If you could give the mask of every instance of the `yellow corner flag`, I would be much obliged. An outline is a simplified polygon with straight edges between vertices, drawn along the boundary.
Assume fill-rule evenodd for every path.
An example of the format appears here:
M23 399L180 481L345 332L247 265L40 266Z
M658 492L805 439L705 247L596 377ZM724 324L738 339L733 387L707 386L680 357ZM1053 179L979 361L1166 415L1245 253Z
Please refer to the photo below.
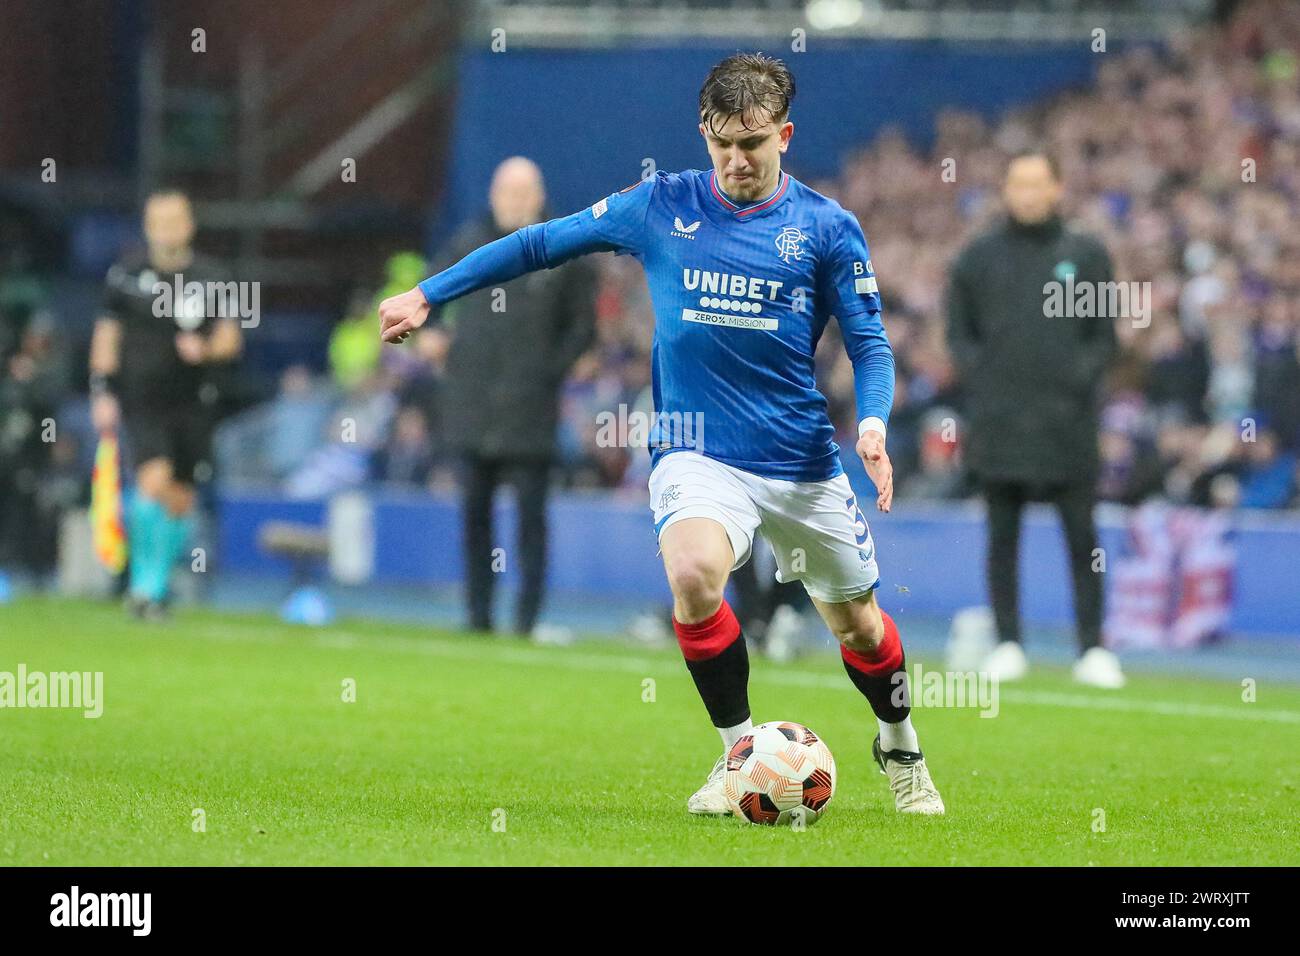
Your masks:
M127 542L123 524L121 484L118 440L112 432L104 432L99 438L92 475L91 514L93 546L98 559L112 574L119 574L125 567L127 555Z

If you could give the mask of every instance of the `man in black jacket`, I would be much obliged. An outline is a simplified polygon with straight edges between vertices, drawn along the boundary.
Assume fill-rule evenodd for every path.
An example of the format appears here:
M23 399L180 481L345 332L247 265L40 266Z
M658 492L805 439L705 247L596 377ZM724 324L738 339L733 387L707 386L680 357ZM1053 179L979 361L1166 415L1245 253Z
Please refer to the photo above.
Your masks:
M522 580L513 624L518 634L532 633L543 599L547 535L546 508L558 413L558 392L572 363L593 343L595 278L590 263L578 260L549 271L535 273L463 297L444 311L442 321L452 334L444 385L444 427L449 444L463 456L464 532L469 626L474 630L491 631L494 578L516 556L493 551L492 507L495 490L503 482L514 485L518 508L518 556ZM489 193L491 215L459 232L434 271L450 266L476 248L544 218L545 193L539 168L529 160L514 156L496 169Z
M968 422L966 461L984 492L988 507L987 577L1000 641L983 668L1003 680L1018 679L1028 670L1021 642L1018 602L1018 565L1021 512L1028 501L1050 501L1058 508L1066 536L1073 581L1076 624L1081 655L1073 671L1077 681L1100 687L1122 687L1124 680L1116 655L1100 646L1103 579L1094 567L1097 538L1092 516L1098 472L1098 419L1102 379L1115 347L1112 270L1106 250L1097 239L1066 229L1058 211L1062 190L1054 162L1047 154L1036 152L1019 155L1010 164L1002 193L1010 216L964 248L951 270L948 307L949 346L961 378Z

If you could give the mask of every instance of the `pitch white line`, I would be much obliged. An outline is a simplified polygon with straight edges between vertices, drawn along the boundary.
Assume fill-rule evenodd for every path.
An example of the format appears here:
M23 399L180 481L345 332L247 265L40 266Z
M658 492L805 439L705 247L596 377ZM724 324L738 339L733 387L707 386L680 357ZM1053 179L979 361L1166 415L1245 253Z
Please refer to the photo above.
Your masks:
M374 637L343 631L330 631L316 636L318 646L341 650L376 649L470 661L488 658L505 663L529 666L544 666L593 671L614 671L650 676L668 666L675 666L671 660L629 656L599 655L566 649L511 646L496 639L449 641L441 639ZM1164 716L1257 721L1300 725L1300 711L1264 708L1245 703L1239 708L1221 705L1134 699L1119 692L1093 694L1027 690L1020 688L999 688L1000 701L1021 705L1153 714ZM762 668L750 675L753 682L850 692L854 688L843 675L787 669ZM210 629L205 626L194 631L225 640L240 639L235 628ZM249 637L253 642L266 642L266 634Z
M1277 709L1255 708L1254 704L1243 703L1240 709L1222 705L1136 700L1118 696L1089 695L1009 689L1000 691L1000 699L1013 703L1055 707L1152 713L1168 716L1259 720L1295 724L1300 724L1300 712Z

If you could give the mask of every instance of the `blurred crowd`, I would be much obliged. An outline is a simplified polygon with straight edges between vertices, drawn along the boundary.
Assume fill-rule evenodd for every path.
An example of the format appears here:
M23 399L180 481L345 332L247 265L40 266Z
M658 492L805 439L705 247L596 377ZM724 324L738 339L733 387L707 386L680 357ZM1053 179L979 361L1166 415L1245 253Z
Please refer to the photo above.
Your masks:
M1117 280L1150 283L1150 323L1120 320L1121 356L1111 371L1103 420L1101 497L1130 504L1155 495L1186 504L1275 508L1297 505L1297 455L1300 447L1300 14L1297 5L1264 3L1244 7L1229 25L1178 35L1159 53L1147 47L1104 55L1095 87L989 124L976 115L950 111L939 116L933 148L926 155L892 132L848 160L840 178L811 184L851 209L865 226L883 291L886 325L899 368L890 442L899 496L951 498L969 493L961 462L961 397L943 339L948 263L967 239L1001 213L998 195L1008 155L1046 143L1061 164L1071 221L1103 238L1115 261ZM608 263L600 353L570 384L571 420L579 424L612 401L642 401L650 309L632 263ZM819 372L843 445L852 445L854 418L851 366L831 326L819 352ZM639 468L590 451L576 423L571 430L580 459L603 463L596 473L605 481L640 481Z
M20 218L8 215L0 215L0 568L11 565L45 569L54 563L58 522L64 510L85 501L88 477L79 457L81 445L75 432L60 428L62 411L73 386L68 350L61 348L53 316L45 307L47 291L31 258L33 243Z
M855 212L868 234L899 374L889 440L900 498L960 498L972 493L962 467L962 399L944 339L947 269L958 248L1002 213L998 194L1009 155L1045 144L1060 163L1071 224L1102 237L1114 259L1116 278L1149 289L1149 319L1119 319L1120 356L1109 372L1101 438L1101 498L1131 504L1153 497L1198 506L1276 508L1300 506L1300 14L1298 5L1265 2L1243 6L1229 23L1176 35L1160 50L1144 47L1102 53L1095 85L992 122L957 110L940 114L928 154L890 130L845 162L840 177L809 183ZM438 331L417 338L414 349L378 351L373 344L373 310L362 296L330 346L335 385L346 395L324 432L338 436L341 415L374 430L369 444L335 442L312 450L307 466L278 473L293 491L316 494L335 483L372 479L443 486L454 481L454 462L439 452L437 386L447 342ZM650 409L649 363L654 317L640 265L626 257L601 256L596 345L574 366L562 394L558 473L563 485L644 491L649 462L643 449L598 440L603 415L622 421ZM832 324L818 351L818 371L842 445L851 450L855 426L851 367ZM312 392L308 378L292 370L285 377L283 402L300 403ZM353 334L363 363L344 358ZM274 442L281 453L299 442Z
M1158 496L1179 504L1265 508L1299 507L1300 417L1300 5L1266 1L1242 6L1228 23L1172 36L1160 50L1142 47L1100 53L1096 84L993 122L955 110L940 114L928 153L891 130L845 161L838 178L809 182L859 216L870 243L899 374L889 440L900 498L962 498L971 493L962 466L962 397L944 341L946 272L957 249L1001 214L998 192L1009 155L1044 144L1056 155L1065 184L1067 220L1102 237L1114 260L1117 280L1150 283L1150 323L1119 320L1121 355L1109 373L1101 439L1101 497L1127 504ZM372 482L439 489L456 482L456 461L443 442L439 390L448 348L447 333L430 329L401 348L379 346L375 308L381 297L412 287L430 267L419 254L403 252L387 262L372 289L359 289L331 336L325 377L295 365L282 372L276 397L227 420L216 434L216 472L226 480L275 484L296 497L312 497ZM562 392L556 475L563 486L644 492L650 460L644 449L608 441L606 417L624 423L649 410L653 315L641 267L629 257L598 256L597 342L573 367ZM0 502L0 524L56 512L78 484L39 480L40 475L76 474L74 450L41 440L40 427L82 375L65 367L21 262L5 262L0 325ZM818 371L843 447L851 451L855 429L851 367L832 323L818 351Z
M927 156L890 133L849 161L837 181L813 183L857 214L867 233L884 298L885 321L900 371L889 442L900 496L959 496L967 493L961 471L961 397L945 347L943 314L948 263L969 236L1000 214L998 192L1009 154L1045 144L1060 162L1070 222L1102 238L1113 257L1117 280L1150 283L1150 321L1120 320L1116 326L1123 351L1110 373L1103 419L1101 497L1130 504L1153 496L1191 505L1277 508L1297 505L1297 453L1300 449L1300 38L1300 5L1279 3L1245 5L1227 25L1173 36L1162 51L1140 48L1103 54L1094 86L992 124L970 114L947 112L938 118L934 147ZM847 436L852 426L851 370L837 342L826 342L823 372L837 422ZM954 182L941 181L938 171L953 160Z
M1165 46L1104 53L1095 85L990 123L972 113L941 113L931 150L924 153L891 130L845 162L840 178L809 183L856 213L870 242L899 374L889 440L900 498L961 498L972 492L962 466L962 398L944 340L945 289L950 261L965 241L1002 214L998 195L1009 155L1046 145L1060 163L1067 194L1066 219L1104 239L1114 259L1116 280L1149 284L1149 320L1118 320L1121 354L1109 372L1101 437L1101 498L1128 504L1155 497L1187 505L1268 509L1299 506L1300 394L1300 9L1294 4L1246 4L1228 24L1172 37ZM596 345L576 363L563 389L558 471L564 485L643 491L650 463L644 449L598 441L602 415L621 421L650 410L650 349L655 320L640 265L630 259L601 256ZM388 385L354 403L384 417L386 430L373 447L373 478L450 485L455 463L438 455L437 379L446 344L430 333L410 355L393 350L370 358ZM843 447L852 450L855 427L852 368L832 324L818 351L819 376ZM372 312L360 311L355 323L369 332Z

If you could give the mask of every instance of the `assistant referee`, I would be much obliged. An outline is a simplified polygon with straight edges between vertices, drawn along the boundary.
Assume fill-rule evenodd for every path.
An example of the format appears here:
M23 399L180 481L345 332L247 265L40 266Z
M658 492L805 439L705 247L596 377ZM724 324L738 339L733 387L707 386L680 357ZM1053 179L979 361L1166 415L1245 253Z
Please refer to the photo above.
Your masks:
M240 324L233 315L210 314L212 303L227 304L226 299L196 292L228 284L220 267L192 251L195 222L189 197L178 190L160 190L147 197L143 219L147 250L121 259L109 270L101 315L94 328L90 358L92 413L95 427L101 434L122 424L135 467L135 485L126 507L129 548L129 607L138 616L153 619L165 616L170 572L191 538L196 482L210 475L209 448L219 387L213 374L215 367L235 361L241 350ZM188 286L197 293L175 297L170 291Z

